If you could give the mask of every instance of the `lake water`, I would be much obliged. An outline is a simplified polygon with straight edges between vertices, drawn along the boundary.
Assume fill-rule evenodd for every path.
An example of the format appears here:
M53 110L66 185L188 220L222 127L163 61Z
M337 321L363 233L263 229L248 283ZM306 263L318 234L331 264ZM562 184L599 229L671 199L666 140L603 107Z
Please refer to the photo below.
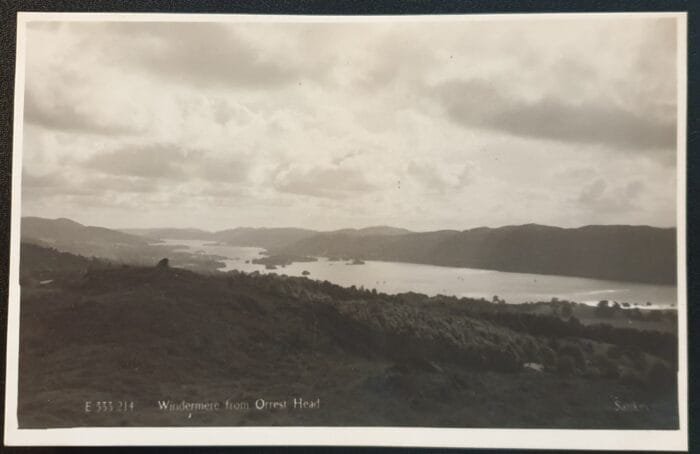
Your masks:
M655 307L667 307L676 305L676 287L560 276L503 272L498 271L379 261L366 261L364 265L349 265L342 261L330 261L322 257L316 262L295 263L275 270L266 270L265 266L245 262L260 257L264 249L252 247L240 247L214 244L208 241L194 240L162 240L167 245L182 245L187 252L211 254L227 257L223 271L236 270L247 272L273 273L291 276L302 276L302 271L308 271L310 279L326 280L342 286L360 286L391 294L411 291L431 295L443 294L461 297L486 298L490 300L495 294L509 303L522 303L528 301L549 301L553 297L589 304L594 304L601 300L635 303L645 307L648 301Z

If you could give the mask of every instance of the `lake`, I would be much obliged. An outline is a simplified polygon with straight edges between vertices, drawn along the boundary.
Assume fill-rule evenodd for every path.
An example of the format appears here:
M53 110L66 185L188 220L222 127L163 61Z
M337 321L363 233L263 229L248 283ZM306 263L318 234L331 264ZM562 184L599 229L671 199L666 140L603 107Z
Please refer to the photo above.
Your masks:
M655 308L676 306L676 286L655 285L561 276L506 272L499 271L380 261L367 261L362 265L350 265L343 261L330 261L322 257L316 262L295 263L275 270L266 270L265 266L245 262L261 257L262 248L221 245L201 240L177 240L167 239L162 242L168 245L181 245L183 251L223 256L225 265L220 271L237 270L247 272L273 273L291 276L302 276L302 272L308 271L310 279L326 280L342 286L360 286L386 293L393 294L411 291L431 295L438 294L491 299L495 295L509 303L521 303L529 301L548 301L554 297L589 304L595 304L602 299L646 306L649 301Z

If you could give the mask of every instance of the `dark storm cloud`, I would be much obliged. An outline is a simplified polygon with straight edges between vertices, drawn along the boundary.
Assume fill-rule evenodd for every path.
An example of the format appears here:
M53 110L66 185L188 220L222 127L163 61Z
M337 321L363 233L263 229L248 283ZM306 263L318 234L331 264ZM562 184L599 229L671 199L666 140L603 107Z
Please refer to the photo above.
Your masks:
M577 143L609 145L619 149L642 150L675 149L676 131L675 121L656 118L645 112L632 112L617 106L607 99L602 99L597 103L587 102L576 104L552 97L544 97L535 101L528 101L515 97L487 82L479 80L453 80L434 87L434 91L450 119L460 125L501 131L518 136Z
M28 123L43 127L47 129L65 132L73 132L86 134L115 135L138 133L141 129L130 125L115 123L106 123L86 110L80 110L78 106L56 96L50 103L40 99L29 90L25 93L24 108L24 120Z

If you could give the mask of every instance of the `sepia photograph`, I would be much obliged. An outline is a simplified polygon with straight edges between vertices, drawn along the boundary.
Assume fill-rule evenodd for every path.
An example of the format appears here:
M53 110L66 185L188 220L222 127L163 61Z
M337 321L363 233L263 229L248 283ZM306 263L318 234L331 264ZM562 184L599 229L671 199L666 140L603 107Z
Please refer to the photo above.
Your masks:
M5 439L19 443L182 443L175 431L184 429L203 444L264 441L280 428L278 442L320 444L337 429L365 444L450 445L508 447L507 435L541 437L540 447L566 446L531 429L567 433L572 447L673 449L686 444L685 131L686 15L678 13L528 14L382 17L20 13L18 24L6 417ZM454 429L444 443L416 438L430 429ZM486 444L484 428L504 430Z

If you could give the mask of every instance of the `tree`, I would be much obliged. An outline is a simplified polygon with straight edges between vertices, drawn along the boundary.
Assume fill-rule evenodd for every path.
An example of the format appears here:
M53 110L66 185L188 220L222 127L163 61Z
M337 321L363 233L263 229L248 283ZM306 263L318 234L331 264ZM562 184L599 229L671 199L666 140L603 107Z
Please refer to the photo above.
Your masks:
M564 304L561 308L561 315L565 318L570 318L573 314L573 309L570 304Z
M610 306L608 301L607 300L603 300L598 303L598 304L595 311L595 315L599 317L603 317L608 318L612 316L614 309Z

